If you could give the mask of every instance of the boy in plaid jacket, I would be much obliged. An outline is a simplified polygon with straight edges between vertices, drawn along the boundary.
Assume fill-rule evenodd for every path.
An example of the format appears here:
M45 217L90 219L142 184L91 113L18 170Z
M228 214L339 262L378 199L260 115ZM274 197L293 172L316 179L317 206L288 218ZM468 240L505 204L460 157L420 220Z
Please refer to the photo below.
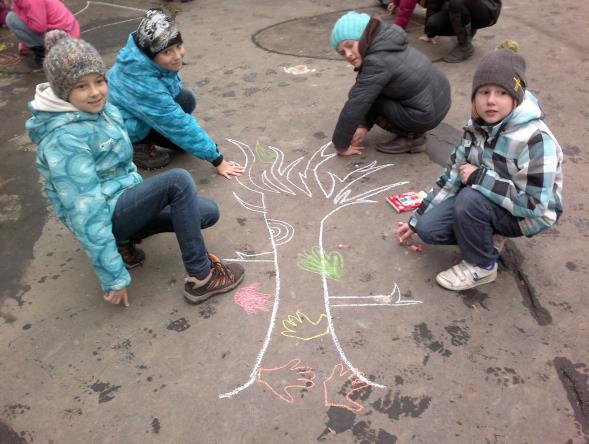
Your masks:
M435 279L443 288L458 291L495 281L499 252L492 241L495 234L505 237L532 236L556 223L562 212L562 150L554 136L544 122L544 114L536 97L526 89L525 60L510 49L501 49L484 56L474 75L472 90L472 116L465 128L461 141L451 154L447 166L422 204L406 223L400 223L396 233L401 242L406 242L415 232L428 244L458 245L463 260L458 264L438 274Z

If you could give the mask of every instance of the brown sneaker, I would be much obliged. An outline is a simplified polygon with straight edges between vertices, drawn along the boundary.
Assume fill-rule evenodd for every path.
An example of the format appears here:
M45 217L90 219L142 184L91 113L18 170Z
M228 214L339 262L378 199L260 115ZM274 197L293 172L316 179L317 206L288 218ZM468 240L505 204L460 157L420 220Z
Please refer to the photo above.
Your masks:
M117 244L117 246L119 253L122 257L124 262L127 269L132 269L143 264L145 260L146 256L142 249L137 248L133 242L129 241L123 243Z
M397 136L391 140L375 144L375 149L381 152L389 154L416 153L422 152L426 150L425 143L426 139L424 134L421 134L413 136Z
M191 276L185 278L184 297L185 301L190 304L198 304L208 299L214 295L230 291L239 285L243 279L244 275L244 269L241 265L233 263L228 265L223 264L216 256L209 254L208 256L212 263L213 267L207 277L201 280Z
M169 154L165 151L158 149L154 144L133 144L134 151L133 156L133 161L138 168L146 170L150 170L162 168L169 164L170 160Z

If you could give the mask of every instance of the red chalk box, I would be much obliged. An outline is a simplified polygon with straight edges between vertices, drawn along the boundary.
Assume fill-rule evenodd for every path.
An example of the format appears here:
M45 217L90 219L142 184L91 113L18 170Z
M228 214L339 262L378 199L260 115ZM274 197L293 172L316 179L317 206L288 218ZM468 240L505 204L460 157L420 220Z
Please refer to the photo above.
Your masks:
M414 192L413 190L409 192L401 193L387 196L386 200L396 211L400 213L412 210L420 206L421 202L428 195L424 191Z

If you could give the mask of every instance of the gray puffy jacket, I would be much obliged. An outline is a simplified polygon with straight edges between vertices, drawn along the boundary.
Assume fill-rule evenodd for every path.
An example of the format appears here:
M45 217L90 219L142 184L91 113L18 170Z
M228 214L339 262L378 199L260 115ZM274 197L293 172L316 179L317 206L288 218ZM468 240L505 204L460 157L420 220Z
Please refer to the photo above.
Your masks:
M358 73L355 84L349 92L348 99L341 112L332 139L336 149L343 150L348 147L355 131L359 125L370 120L367 113L376 111L400 131L422 133L432 129L440 123L448 112L451 102L450 84L444 74L434 67L429 59L417 50L408 46L407 34L397 25L382 25L366 52L362 65ZM375 109L370 109L379 101Z

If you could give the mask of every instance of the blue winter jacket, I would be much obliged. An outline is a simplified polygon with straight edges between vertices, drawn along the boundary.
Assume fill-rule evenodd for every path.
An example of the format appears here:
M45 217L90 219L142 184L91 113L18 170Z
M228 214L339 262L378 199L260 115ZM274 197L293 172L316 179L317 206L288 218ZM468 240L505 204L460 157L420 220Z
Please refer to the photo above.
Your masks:
M196 157L212 162L221 157L215 143L201 127L194 116L185 113L174 99L180 93L182 86L180 73L167 70L145 55L137 46L131 33L125 46L119 51L114 65L107 73L109 85L109 101L119 108L124 119L127 130L132 141L137 142L145 138L152 128L160 134Z
M39 146L36 158L36 165L44 180L44 188L56 215L77 238L90 258L103 290L110 291L126 288L132 282L118 251L112 229L111 220L118 198L125 190L143 182L132 161L133 149L120 113L114 106L107 104L102 112L96 114L82 112L56 96L46 82L38 86L35 98L28 106L33 116L25 123L31 140Z

